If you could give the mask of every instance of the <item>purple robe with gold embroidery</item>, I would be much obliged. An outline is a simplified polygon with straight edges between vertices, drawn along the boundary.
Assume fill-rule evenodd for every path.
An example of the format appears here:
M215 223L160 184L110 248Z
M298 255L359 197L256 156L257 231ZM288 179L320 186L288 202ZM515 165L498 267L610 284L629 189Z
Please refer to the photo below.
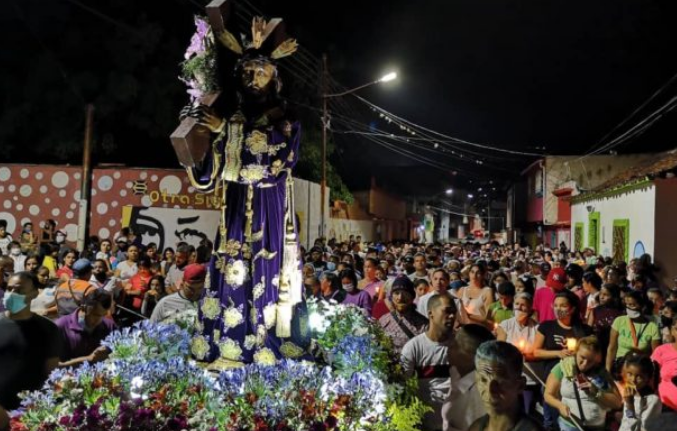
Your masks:
M305 326L295 317L291 337L282 339L276 336L276 323L278 291L284 254L285 228L294 225L293 196L287 196L293 189L288 184L288 177L297 160L300 137L300 124L286 122L277 127L272 126L255 128L238 113L227 122L226 130L217 137L201 168L188 170L191 181L197 189L206 192L214 191L217 196L225 196L225 207L222 211L222 225L214 245L214 253L209 264L206 290L200 305L198 330L202 333L194 338L192 350L197 359L211 362L219 358L249 362L254 361L268 363L275 357L300 358L304 353ZM303 312L301 302L294 313L296 317Z

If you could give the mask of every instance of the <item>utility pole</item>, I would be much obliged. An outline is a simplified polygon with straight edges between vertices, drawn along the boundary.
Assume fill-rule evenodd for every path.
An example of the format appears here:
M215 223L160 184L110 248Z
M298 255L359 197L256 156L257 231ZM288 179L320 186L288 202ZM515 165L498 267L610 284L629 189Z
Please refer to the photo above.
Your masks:
M92 174L91 167L91 159L94 105L89 103L86 107L86 117L81 180L79 208L77 238L77 250L84 251L87 237L89 232L91 189L91 178Z
M323 58L321 94L323 107L322 122L322 168L321 191L321 206L320 229L319 231L320 237L324 237L325 231L326 192L327 178L326 168L327 160L327 135L328 121L327 98L328 78L327 55L323 53Z

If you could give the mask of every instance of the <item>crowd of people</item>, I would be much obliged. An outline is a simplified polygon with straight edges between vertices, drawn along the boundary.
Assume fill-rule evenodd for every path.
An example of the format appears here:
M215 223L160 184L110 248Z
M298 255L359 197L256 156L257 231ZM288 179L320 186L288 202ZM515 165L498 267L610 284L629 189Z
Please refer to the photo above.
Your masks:
M429 408L422 430L649 430L647 423L666 412L677 409L677 286L660 286L657 269L647 254L626 264L596 255L592 249L571 252L564 247L554 249L471 243L464 244L368 243L352 237L346 242L318 240L309 251L301 250L305 260L302 270L306 298L355 306L380 324L400 356L405 374L417 380L419 397ZM82 253L68 247L51 219L43 222L37 235L27 222L16 240L0 219L0 312L0 430L7 411L19 407L18 392L38 389L53 369L103 360L110 353L99 344L111 331L145 318L160 323L188 310L196 310L205 288L206 266L213 247L207 240L196 248L184 242L160 251L155 244L145 244L127 228L111 239L92 238Z

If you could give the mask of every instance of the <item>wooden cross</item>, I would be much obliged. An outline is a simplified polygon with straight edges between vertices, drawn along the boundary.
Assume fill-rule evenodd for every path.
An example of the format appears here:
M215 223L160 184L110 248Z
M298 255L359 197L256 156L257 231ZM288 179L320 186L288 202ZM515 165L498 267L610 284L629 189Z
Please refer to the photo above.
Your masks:
M185 117L174 131L170 137L173 146L181 165L187 168L195 167L203 161L210 147L211 141L210 131L205 127L197 124L197 119L190 117ZM206 6L208 20L214 34L217 35L225 30L225 23L228 19L230 14L230 5L233 3L226 0L214 0ZM199 101L202 105L211 106L215 103L219 96L220 92L205 94Z

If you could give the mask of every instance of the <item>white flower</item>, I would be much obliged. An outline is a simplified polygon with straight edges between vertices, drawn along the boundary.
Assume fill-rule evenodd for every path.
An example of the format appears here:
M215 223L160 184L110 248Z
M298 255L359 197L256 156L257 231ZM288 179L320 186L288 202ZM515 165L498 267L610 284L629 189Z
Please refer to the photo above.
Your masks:
M209 345L208 341L204 337L200 335L193 338L191 345L191 353L199 360L203 360L209 351Z
M276 358L274 354L269 348L263 348L254 354L254 361L259 364L264 365L276 365Z
M242 313L236 308L231 307L224 311L223 316L224 326L228 328L234 328L240 325L244 320Z
M204 317L211 320L215 320L219 316L221 309L220 300L217 298L205 297L202 304L201 309Z
M250 350L255 346L257 342L257 338L256 335L247 335L244 341L244 345L245 349Z
M226 265L225 272L225 281L229 284L234 287L240 287L245 281L247 279L248 269L242 260L234 260Z
M219 344L220 353L223 358L231 360L236 360L236 361L241 359L242 350L238 344L235 340L229 338L225 338L225 340Z

